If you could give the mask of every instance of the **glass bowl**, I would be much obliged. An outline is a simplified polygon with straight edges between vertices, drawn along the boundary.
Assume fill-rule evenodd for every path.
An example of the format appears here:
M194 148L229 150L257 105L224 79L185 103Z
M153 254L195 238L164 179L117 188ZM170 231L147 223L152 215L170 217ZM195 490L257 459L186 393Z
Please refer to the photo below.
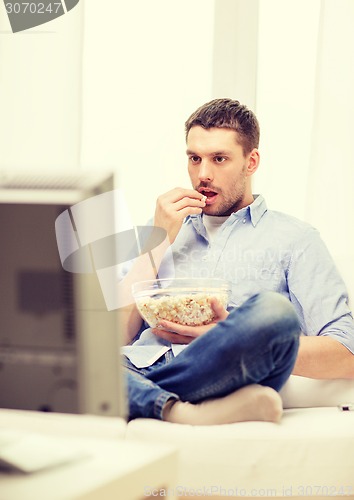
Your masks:
M132 290L136 305L140 314L150 327L156 327L160 320L168 320L182 325L195 326L203 325L211 323L215 318L210 303L210 299L215 297L226 309L231 288L230 283L226 280L212 278L204 279L176 278L174 279L158 279L138 282L133 285Z

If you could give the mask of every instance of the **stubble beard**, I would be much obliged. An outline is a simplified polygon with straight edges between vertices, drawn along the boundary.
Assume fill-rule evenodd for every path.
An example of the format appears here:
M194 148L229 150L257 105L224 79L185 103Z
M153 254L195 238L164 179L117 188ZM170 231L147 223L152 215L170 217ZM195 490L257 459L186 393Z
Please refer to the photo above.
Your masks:
M232 200L233 201L226 200L223 202L221 206L214 211L212 211L207 215L220 216L226 216L230 215L235 212L236 212L241 208L243 207L244 192L240 193L239 191L237 198Z
M243 209L246 190L246 177L243 175L244 169L239 179L234 183L234 189L230 189L224 200L220 206L213 211L212 205L210 207L210 211L204 209L208 209L208 206L203 209L203 210L207 215L218 216L228 216L242 208ZM222 196L222 191L218 191L218 196Z

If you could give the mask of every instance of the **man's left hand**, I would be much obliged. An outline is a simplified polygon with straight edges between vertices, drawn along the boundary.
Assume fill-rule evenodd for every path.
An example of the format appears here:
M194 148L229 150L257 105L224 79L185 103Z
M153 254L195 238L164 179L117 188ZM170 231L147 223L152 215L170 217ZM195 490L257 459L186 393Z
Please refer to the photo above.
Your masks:
M152 333L159 337L176 344L188 344L211 329L220 321L226 319L229 313L220 303L217 299L211 299L210 303L215 315L213 322L206 325L194 326L187 326L165 320L161 320L156 328L152 328Z

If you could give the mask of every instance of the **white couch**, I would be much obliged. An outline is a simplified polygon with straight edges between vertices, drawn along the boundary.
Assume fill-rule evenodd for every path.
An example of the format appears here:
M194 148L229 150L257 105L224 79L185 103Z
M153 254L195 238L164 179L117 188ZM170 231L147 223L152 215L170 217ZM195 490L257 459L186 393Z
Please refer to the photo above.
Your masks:
M188 498L207 496L211 499L247 497L253 499L261 497L294 498L340 499L347 498L354 499L354 411L340 412L336 404L354 401L354 381L344 380L329 381L315 380L292 376L281 393L286 410L280 424L252 422L214 426L199 426L179 425L148 419L137 419L127 423L118 418L82 416L0 409L0 427L30 430L59 436L96 437L103 439L136 441L154 446L161 443L179 450L178 476L172 490L160 490L161 497L173 497Z
M206 496L211 494L213 498L266 497L294 497L301 498L314 496L322 498L347 496L354 499L354 411L339 411L337 404L350 401L354 403L354 381L344 380L315 380L292 376L281 392L285 409L281 424L251 422L205 427L173 424L147 419L135 419L128 424L126 438L146 442L172 444L180 449L180 460L177 492L180 497Z
M292 375L281 392L285 412L280 424L250 422L206 427L171 424L154 420L138 419L128 423L126 438L153 443L166 443L174 445L180 449L180 460L177 493L187 498L211 495L211 498L270 497L284 498L291 496L297 498L315 497L321 499L349 497L354 500L354 411L340 411L336 406L342 403L354 402L354 380L315 380ZM350 297L354 297L354 268L349 260L338 262L340 271L347 271ZM352 274L348 276L348 268Z

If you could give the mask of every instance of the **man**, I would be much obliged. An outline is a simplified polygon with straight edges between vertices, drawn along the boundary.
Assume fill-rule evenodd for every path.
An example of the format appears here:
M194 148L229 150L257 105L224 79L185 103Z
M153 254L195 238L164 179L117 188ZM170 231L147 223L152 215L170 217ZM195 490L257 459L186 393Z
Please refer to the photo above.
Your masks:
M125 326L131 345L122 349L128 374L129 418L146 417L163 419L172 422L196 424L216 424L249 420L279 421L283 409L278 392L291 373L314 378L354 378L354 322L348 306L345 287L317 231L307 224L281 213L267 210L264 198L252 194L251 179L259 164L259 124L253 113L237 101L229 99L216 99L200 107L186 122L188 169L193 189L175 188L157 199L154 225L166 230L171 246L176 276L228 278L232 283L232 297L227 311L215 301L212 305L217 319L214 324L201 327L187 327L162 320L157 328L146 330L134 306L126 310ZM168 264L161 254L159 276L168 275ZM153 277L140 275L139 280Z

